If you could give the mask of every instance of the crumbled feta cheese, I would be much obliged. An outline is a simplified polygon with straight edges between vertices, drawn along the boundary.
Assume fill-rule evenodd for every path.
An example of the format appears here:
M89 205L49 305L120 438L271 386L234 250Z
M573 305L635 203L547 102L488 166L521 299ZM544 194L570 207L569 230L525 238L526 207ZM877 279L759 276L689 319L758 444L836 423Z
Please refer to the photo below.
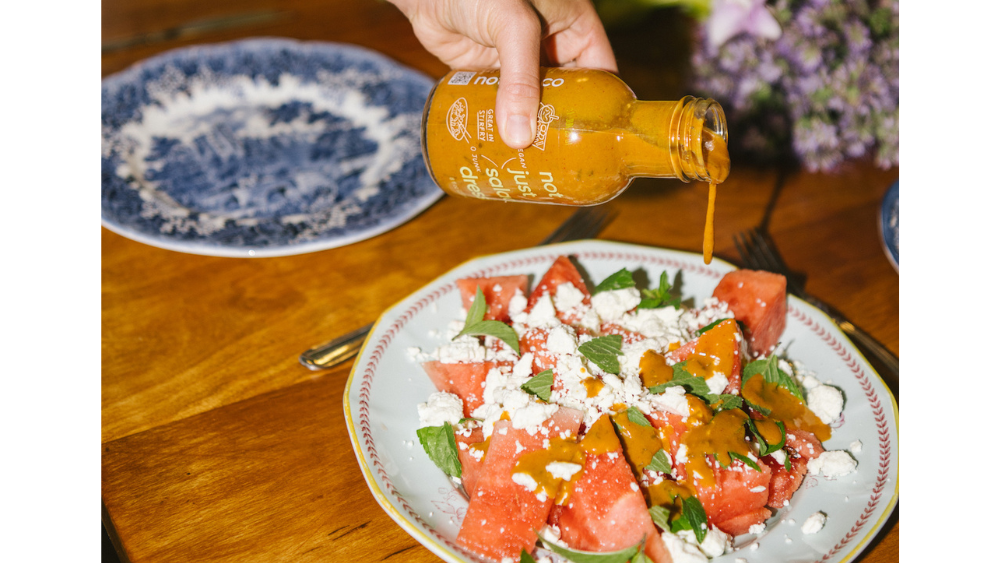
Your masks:
M559 404L547 404L532 402L514 410L511 420L512 426L516 429L524 429L531 435L536 434L541 424L557 412L559 408Z
M513 295L508 303L508 314L512 317L523 312L527 305L527 299L521 289L517 288L514 295Z
M777 463L783 465L787 456L784 450L778 450L769 454Z
M563 313L567 313L571 311L576 307L582 304L585 297L583 293L570 282L567 282L559 285L556 289L556 293L554 303L556 310Z
M816 512L806 519L801 528L803 534L814 534L820 531L825 524L827 517L823 512Z
M704 554L711 558L717 557L727 552L732 550L731 539L727 534L713 527L706 532L704 540L699 546Z
M855 472L857 467L857 463L846 451L827 451L822 453L816 458L808 461L807 466L808 472L813 475L823 475L827 477L840 477Z
M567 481L571 480L573 476L582 469L582 466L578 464L565 462L552 462L546 465L546 471L555 478Z
M765 523L758 523L750 526L748 532L752 534L760 534L764 532L766 527Z
M861 440L856 440L849 445L850 452L855 455L859 455L862 451L863 446Z
M486 348L481 345L478 337L466 336L462 336L443 345L437 348L430 356L442 363L458 363L481 362L485 361L487 352Z
M563 325L551 329L546 340L546 346L549 352L562 355L575 354L577 351L577 339L575 334L571 332L569 326Z
M684 388L679 386L675 386L666 388L663 393L652 396L650 400L657 409L680 415L686 417L690 415L690 411Z
M680 463L688 463L687 450L688 449L686 444L681 444L678 448L676 455L676 460Z
M549 543L559 545L563 547L569 547L565 542L561 540L561 530L556 526L550 526L546 525L541 529L540 534L543 539Z
M641 301L641 295L638 289L633 287L614 290L604 291L591 297L591 305L603 322L618 322L629 311L635 308Z
M829 424L839 417L844 407L844 399L840 390L831 386L820 384L807 391L807 405L811 411L817 415L825 424Z
M668 531L665 531L660 535L674 563L707 563L708 559L702 552L697 545L692 545L680 537Z
M530 474L519 472L511 474L511 478L513 482L526 488L529 492L534 493L538 486L537 484Z
M767 487L760 485L762 486L757 486L750 489L749 491L753 493L758 493L767 490Z
M427 402L419 404L417 408L421 428L431 426L440 426L447 422L456 425L463 416L463 402L457 395L445 392L436 392L429 396Z
M714 375L706 380L708 386L711 393L716 394L721 394L729 384L728 377L720 372L714 372Z
M549 328L562 325L556 315L556 311L552 300L548 293L544 293L535 303L532 308L527 317L527 325L531 328Z

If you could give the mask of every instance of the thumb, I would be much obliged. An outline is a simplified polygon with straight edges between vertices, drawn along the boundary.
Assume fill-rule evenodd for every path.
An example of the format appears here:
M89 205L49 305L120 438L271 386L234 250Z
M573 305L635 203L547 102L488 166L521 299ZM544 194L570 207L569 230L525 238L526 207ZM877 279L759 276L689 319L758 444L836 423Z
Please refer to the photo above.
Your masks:
M497 17L493 41L497 50L500 66L500 76L496 104L497 125L501 139L511 148L520 149L528 147L534 139L536 127L536 116L540 98L539 60L541 34L541 26L538 16L527 3L516 2L502 17Z

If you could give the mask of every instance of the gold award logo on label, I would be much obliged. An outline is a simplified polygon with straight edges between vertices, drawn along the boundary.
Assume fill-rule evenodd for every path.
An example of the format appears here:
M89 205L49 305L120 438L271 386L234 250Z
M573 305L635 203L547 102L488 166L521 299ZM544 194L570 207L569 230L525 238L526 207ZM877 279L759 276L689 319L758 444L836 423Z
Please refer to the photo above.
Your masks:
M467 130L468 110L467 101L463 98L457 98L448 111L446 117L447 128L453 138L458 141L471 139Z
M537 114L537 123L536 136L532 145L540 150L544 151L545 147L547 134L550 123L558 119L553 106L542 103Z

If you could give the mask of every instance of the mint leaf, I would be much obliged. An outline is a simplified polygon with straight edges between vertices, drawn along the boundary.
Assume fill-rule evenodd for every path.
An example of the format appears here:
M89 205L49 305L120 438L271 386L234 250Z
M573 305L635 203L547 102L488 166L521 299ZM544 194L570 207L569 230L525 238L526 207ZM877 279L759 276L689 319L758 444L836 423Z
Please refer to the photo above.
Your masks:
M735 452L729 452L730 455L743 462L754 469L758 472L762 471L758 464L757 464L748 457Z
M574 563L627 563L637 554L645 539L637 545L615 552L593 552L579 551L563 547L549 542L536 532L541 542L545 548L557 554Z
M760 447L760 456L768 455L779 450L785 445L787 436L785 427L783 422L776 420L775 422L781 431L781 439L779 444L769 444L763 436L759 433L754 420L750 419L746 422L752 435L756 438Z
M714 405L719 402L719 406L716 408L717 412L738 408L742 406L744 401L740 396L724 393L722 394L712 394L708 395L708 401L710 405Z
M621 349L623 339L621 335L609 335L595 338L582 344L578 347L578 351L586 358L608 373L617 374L620 372L620 365L618 359Z
M654 506L649 509L649 513L653 522L663 530L671 530L671 525L669 519L670 515L670 511L666 508L662 506Z
M448 475L454 477L461 477L462 471L453 429L450 423L445 422L443 426L431 427L424 427L417 430L418 437L426 453L433 462Z
M519 560L519 563L536 563L536 560L523 548L522 548Z
M694 375L686 370L686 366L687 360L673 365L673 377L671 381L653 387L648 390L652 393L657 394L662 393L667 387L678 386L684 387L687 392L695 395L707 401L709 400L710 390L705 379Z
M630 406L627 410L627 417L631 422L640 426L652 427L651 423L650 423L641 410L634 406Z
M646 466L646 470L658 471L667 474L672 474L672 468L669 456L662 447L654 455L650 463Z
M631 559L631 563L653 563L653 561L646 556L642 550L639 550L637 554Z
M471 423L482 422L482 420L474 418L467 417L463 417L463 418L459 420L458 424L463 425L467 423Z
M786 453L784 460L784 466L787 472L791 472L792 471L792 467L790 461L790 456Z
M477 290L472 304L469 308L466 319L465 326L467 327L484 319L487 308L484 295L480 287L477 285Z
M547 403L551 395L551 387L554 381L553 372L551 369L546 369L535 376L521 386L521 390L536 396Z
M764 360L756 360L747 364L743 371L742 384L745 384L747 380L757 374L761 374L766 382L776 384L787 389L793 395L803 402L806 402L800 388L793 378L778 367L778 357L773 355Z
M492 336L498 338L504 342L514 350L519 356L519 344L517 335L513 328L500 321L484 320L467 326L455 337L464 335L479 336Z
M666 271L661 273L659 288L655 290L649 289L645 289L641 291L643 298L637 308L641 309L654 308L669 306L677 307L681 304L679 297L672 295L671 292L672 286L668 281Z
M596 286L593 292L595 294L605 291L615 290L634 287L635 283L632 274L625 268L612 274Z
M477 286L477 291L473 302L468 311L464 328L453 339L463 335L478 336L490 336L498 338L504 342L520 355L518 338L516 333L511 327L500 321L483 320L487 309L484 296L480 287Z
M694 496L683 499L682 504L682 512L679 518L670 523L670 529L672 533L676 533L681 530L687 529L692 530L699 544L704 541L707 531L707 517L701 502Z

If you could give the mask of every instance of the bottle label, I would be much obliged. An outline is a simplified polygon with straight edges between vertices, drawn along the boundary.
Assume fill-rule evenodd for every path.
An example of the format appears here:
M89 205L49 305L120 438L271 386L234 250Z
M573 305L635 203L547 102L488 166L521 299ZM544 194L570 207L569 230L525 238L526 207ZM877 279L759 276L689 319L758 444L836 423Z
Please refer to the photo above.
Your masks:
M535 138L527 148L519 151L508 147L500 137L495 112L499 71L455 71L435 89L427 114L425 139L428 163L437 185L454 194L485 199L517 200L574 205L592 204L612 197L628 183L620 171L620 160L614 156L616 133L602 133L602 122L612 116L612 102L601 103L594 93L620 91L632 99L631 92L612 74L577 70L572 76L559 69L544 69L541 82L542 94L537 114Z

